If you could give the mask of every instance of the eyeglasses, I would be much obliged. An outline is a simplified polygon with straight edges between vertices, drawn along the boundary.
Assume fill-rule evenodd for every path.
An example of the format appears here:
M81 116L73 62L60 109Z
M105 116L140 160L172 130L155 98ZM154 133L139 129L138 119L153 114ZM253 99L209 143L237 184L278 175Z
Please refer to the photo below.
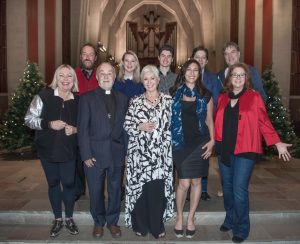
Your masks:
M234 73L230 75L235 78L242 78L246 77L246 73L244 73L238 74Z

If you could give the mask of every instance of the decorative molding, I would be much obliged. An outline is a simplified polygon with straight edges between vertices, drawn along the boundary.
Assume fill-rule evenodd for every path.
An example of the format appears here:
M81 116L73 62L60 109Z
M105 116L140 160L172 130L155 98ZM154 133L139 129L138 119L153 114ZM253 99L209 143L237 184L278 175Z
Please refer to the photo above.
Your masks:
M191 28L195 27L194 26L194 25L189 15L189 14L186 9L183 3L182 4L182 0L178 0L178 2L185 16L185 17L187 20Z
M121 0L116 9L116 10L113 15L109 23L109 26L112 26L116 19L125 1L126 0ZM103 7L102 9L104 9ZM107 1L106 2L107 4Z

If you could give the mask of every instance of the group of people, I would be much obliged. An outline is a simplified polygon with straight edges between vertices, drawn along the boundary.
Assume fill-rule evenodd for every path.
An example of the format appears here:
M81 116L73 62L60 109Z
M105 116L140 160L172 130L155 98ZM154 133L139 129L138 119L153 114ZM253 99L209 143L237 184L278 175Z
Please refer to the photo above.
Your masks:
M63 64L56 69L50 89L45 89L35 96L25 116L25 124L36 131L36 139L37 151L47 179L49 198L55 218L49 236L54 237L59 234L64 225L70 233L75 235L79 233L78 227L73 219L74 202L85 192L85 180L88 186L90 201L90 211L94 221L93 236L99 238L103 236L105 225L113 237L120 237L123 233L118 225L123 181L125 176L125 225L133 230L137 236L144 236L150 233L156 238L162 238L166 235L164 223L174 215L175 201L177 212L174 233L178 238L183 237L192 238L196 233L195 214L200 198L209 201L210 197L207 191L207 180L210 157L215 150L218 157L226 216L220 227L220 232L232 231L232 241L236 243L243 242L248 236L250 230L248 188L252 170L262 151L262 136L268 145L275 145L281 158L287 162L291 157L287 149L291 145L281 142L269 119L264 104L266 97L259 75L255 68L240 62L240 51L237 44L229 42L224 45L223 54L228 67L216 75L205 69L208 62L208 49L196 46L190 59L185 62L177 75L170 70L174 55L174 48L168 45L162 46L159 51L159 66L147 65L140 71L138 56L132 51L126 51L122 57L117 77L115 68L105 61L95 68L97 58L95 48L90 44L83 45L80 51L81 66L74 70L71 66ZM184 205L188 194L190 195L190 207L186 224L183 218ZM105 181L107 181L107 206L105 202ZM62 215L62 201L65 208L65 224Z

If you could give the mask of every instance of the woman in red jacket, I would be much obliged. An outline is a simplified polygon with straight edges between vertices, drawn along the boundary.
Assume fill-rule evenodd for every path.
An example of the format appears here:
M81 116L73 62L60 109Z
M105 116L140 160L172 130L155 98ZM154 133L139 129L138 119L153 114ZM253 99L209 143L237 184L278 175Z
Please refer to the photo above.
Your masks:
M233 236L232 241L236 243L242 242L248 237L250 229L248 187L251 175L254 165L262 151L262 135L267 145L275 145L279 153L279 157L285 161L289 161L290 155L287 149L291 144L282 143L272 125L268 116L262 99L259 93L253 90L249 71L247 65L241 63L237 63L229 68L228 75L225 81L226 92L219 96L215 120L215 132L216 150L219 156L219 166L222 180L224 195L224 205L226 212L226 216L224 222L220 227L220 231L224 232L232 230Z

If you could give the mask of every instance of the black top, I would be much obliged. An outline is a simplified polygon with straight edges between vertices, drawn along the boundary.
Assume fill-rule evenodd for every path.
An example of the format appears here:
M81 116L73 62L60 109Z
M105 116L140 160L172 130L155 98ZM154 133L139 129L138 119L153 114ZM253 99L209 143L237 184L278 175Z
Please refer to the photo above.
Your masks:
M106 94L105 90L101 88L99 88L102 94L103 92L104 96L103 95L105 106L107 111L107 115L110 123L112 126L115 120L116 106L116 104L115 97L113 92L111 90L109 94Z
M229 102L225 109L224 113L223 126L222 144L221 147L221 161L225 164L230 164L230 154L233 154L235 147L237 134L238 126L239 106L239 102L238 100L234 107L231 107L231 103Z
M41 97L43 103L43 107L41 115L42 121L42 130L36 130L36 143L38 154L41 158L45 159L52 162L67 162L75 159L77 150L77 134L67 136L64 129L60 130L55 130L48 128L48 122L56 120L61 120L65 122L69 125L76 127L77 122L77 118L78 96L74 95L74 99L72 99L65 101L58 96L54 96L54 90L50 89L44 89L39 93L40 99Z
M224 111L223 126L222 142L216 142L216 151L221 157L221 162L226 165L230 165L230 155L235 153L234 152L236 141L238 128L239 114L239 100L234 107L231 107L231 103L229 102ZM248 152L244 153L237 154L234 156L238 156L246 158L252 160L256 161L260 158L259 154L251 152Z
M194 146L192 147L199 145L201 142L201 135L199 129L198 120L196 112L197 102L195 101L190 102L188 101L181 101L182 105L182 126L184 137L185 145L188 146Z

